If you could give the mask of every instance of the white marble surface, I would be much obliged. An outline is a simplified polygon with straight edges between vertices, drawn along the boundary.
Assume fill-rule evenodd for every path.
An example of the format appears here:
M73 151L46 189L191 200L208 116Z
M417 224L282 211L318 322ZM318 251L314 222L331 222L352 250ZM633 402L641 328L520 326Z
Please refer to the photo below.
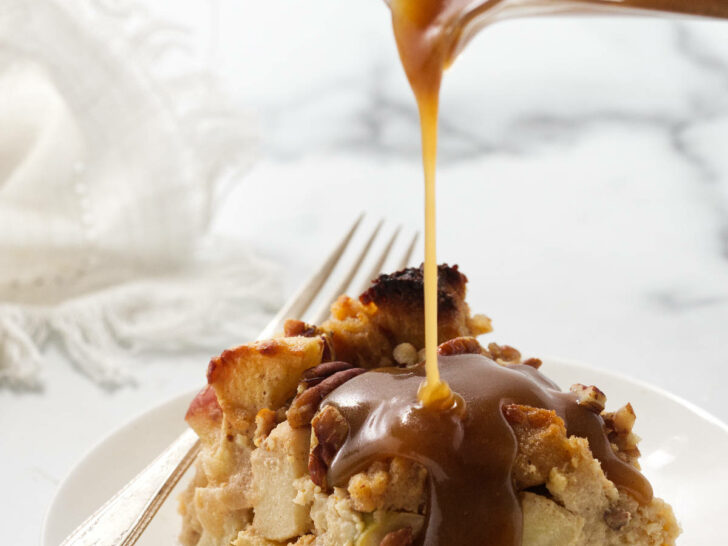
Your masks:
M439 193L439 245L441 260L459 264L470 279L470 306L494 318L494 339L516 345L531 355L556 355L623 372L665 388L728 420L724 394L728 380L728 72L728 23L647 19L551 19L506 22L481 33L447 75L443 91ZM316 263L345 223L362 209L417 230L421 222L421 183L416 110L397 59L385 7L375 0L259 3L220 0L198 21L200 38L210 40L209 62L238 101L257 115L262 141L260 161L232 192L215 224L218 230L238 235L281 264L282 285L289 291ZM0 392L0 482L7 493L0 497L5 544L35 544L45 508L62 477L90 446L129 417L203 381L207 354L182 357L146 356L137 369L138 386L109 393L88 382L53 350L48 356L43 393Z

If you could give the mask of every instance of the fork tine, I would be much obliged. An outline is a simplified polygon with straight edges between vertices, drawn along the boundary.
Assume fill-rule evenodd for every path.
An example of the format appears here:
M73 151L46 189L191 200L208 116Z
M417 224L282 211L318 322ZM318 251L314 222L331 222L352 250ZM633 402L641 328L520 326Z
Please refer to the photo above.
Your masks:
M405 269L409 264L413 253L420 235L418 230L413 236L409 245L402 259L398 265L397 270Z
M376 237L383 226L384 220L380 220L369 237L362 249L347 272L344 278L330 294L326 296L317 312L313 315L312 322L318 324L324 321L328 316L330 307L334 300L347 290L357 272L358 272Z
M366 214L362 212L355 221L351 227L321 266L296 292L284 305L260 333L257 339L267 339L271 337L281 329L285 320L294 317L301 317L319 292L343 254L354 234Z
M360 285L355 291L349 290L354 294L359 294L365 291L369 286L372 280L379 276L382 271L383 265L390 254L394 244L401 230L401 226L397 226L397 227L387 243L380 256L374 265L369 271Z

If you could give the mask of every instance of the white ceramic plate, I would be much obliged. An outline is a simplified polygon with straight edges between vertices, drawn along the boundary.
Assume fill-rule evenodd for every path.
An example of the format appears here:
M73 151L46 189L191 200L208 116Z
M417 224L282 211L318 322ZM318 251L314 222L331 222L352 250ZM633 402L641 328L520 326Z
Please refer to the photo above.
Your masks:
M695 406L661 390L625 377L556 359L546 359L542 370L563 388L577 382L597 385L608 395L608 408L615 408L628 401L632 402L638 416L636 430L643 439L641 445L643 471L653 485L656 494L672 504L684 531L679 543L685 546L715 544L728 544L728 531L723 522L726 507L725 496L728 485L728 426ZM105 438L79 462L62 483L48 511L42 534L42 546L57 546L67 534L148 463L185 428L183 418L187 405L195 393L187 393L171 400L138 417ZM175 544L180 522L173 493L138 544L144 545Z

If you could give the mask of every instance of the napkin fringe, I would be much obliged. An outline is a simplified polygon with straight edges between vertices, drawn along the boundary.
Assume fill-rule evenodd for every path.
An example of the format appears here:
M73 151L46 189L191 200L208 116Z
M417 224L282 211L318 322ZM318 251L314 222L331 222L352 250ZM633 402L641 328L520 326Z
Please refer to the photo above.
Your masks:
M46 330L42 321L38 321L22 307L5 305L0 308L0 386L6 385L12 388L22 390L38 390L41 384L38 379L38 374L42 359L40 352L40 346L45 338Z
M177 353L193 350L208 349L214 352L253 339L277 307L279 291L273 275L260 273L271 269L269 265L247 261L239 263L211 266L209 270L199 269L180 271L176 275L139 280L69 300L56 307L32 307L9 304L0 305L0 385L18 390L36 390L42 388L41 373L42 353L51 342L56 342L77 369L90 379L104 388L111 389L136 383L132 355L158 352Z

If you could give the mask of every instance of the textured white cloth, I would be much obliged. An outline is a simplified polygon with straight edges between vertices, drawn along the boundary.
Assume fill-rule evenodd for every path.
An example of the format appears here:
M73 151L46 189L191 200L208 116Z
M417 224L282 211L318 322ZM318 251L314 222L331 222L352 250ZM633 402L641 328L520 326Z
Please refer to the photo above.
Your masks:
M177 26L159 21L137 3L93 0L0 0L0 385L31 387L41 385L42 348L56 337L80 370L97 382L113 387L129 379L122 364L127 351L151 348L219 347L253 335L275 305L269 267L232 242L213 239L207 231L225 186L237 181L251 159L253 147L249 121L230 108L200 66L195 40Z

